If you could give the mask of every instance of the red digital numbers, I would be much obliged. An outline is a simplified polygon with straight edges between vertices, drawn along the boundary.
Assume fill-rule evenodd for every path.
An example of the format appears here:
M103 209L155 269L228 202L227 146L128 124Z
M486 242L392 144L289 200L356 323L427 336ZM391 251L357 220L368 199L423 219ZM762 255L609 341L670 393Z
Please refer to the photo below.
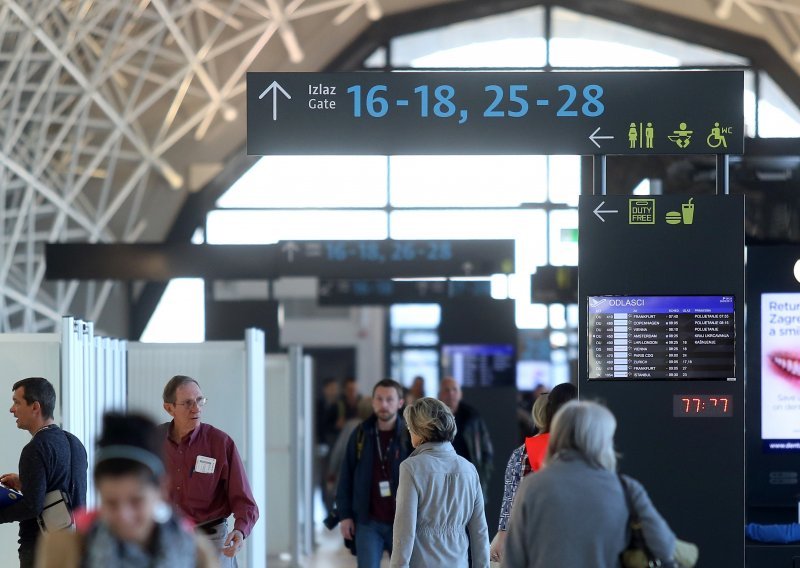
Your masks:
M675 414L679 412L683 415L718 416L725 416L729 415L730 401L729 397L698 395L690 395L686 396L678 395L675 398ZM680 407L677 406L680 399Z

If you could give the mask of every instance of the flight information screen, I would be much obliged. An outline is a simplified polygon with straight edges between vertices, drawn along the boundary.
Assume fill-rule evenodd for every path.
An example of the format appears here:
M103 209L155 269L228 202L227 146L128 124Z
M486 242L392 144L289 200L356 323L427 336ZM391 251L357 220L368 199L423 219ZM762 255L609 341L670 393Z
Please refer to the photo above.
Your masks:
M592 296L588 298L589 379L735 380L735 316L733 296Z

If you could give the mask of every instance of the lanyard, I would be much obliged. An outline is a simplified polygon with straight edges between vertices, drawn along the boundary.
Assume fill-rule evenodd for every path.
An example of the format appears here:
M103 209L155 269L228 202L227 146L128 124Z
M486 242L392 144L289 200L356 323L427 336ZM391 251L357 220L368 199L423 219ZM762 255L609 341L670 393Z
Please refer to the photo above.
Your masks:
M393 432L388 445L387 446L386 455L384 456L380 437L379 430L376 425L375 433L376 437L376 443L380 466L384 475L388 480L389 476L387 469L387 464L388 460L395 437Z

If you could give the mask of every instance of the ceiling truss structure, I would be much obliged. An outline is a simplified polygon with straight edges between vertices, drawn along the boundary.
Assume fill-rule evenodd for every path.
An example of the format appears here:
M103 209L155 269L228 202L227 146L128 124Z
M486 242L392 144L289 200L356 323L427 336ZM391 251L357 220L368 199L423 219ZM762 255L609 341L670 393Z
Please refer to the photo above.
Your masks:
M56 330L62 314L80 312L90 320L98 320L111 291L112 283L44 282L43 242L135 242L148 230L145 201L159 199L159 193L186 188L185 169L174 151L183 142L202 143L216 121L238 121L244 107L245 73L268 43L279 42L295 64L305 56L293 25L300 20L323 16L330 25L342 24L361 10L373 20L383 14L378 0L4 0L0 9L0 319L0 332L19 331L31 332Z
M57 330L62 314L72 313L97 322L114 286L109 282L45 282L44 277L43 242L130 242L162 239L189 186L191 157L195 152L226 156L243 145L245 72L268 54L270 69L320 69L373 20L425 6L512 6L510 0L3 0L0 4L0 332ZM800 68L800 14L796 0L685 0L666 3L656 0L612 0L621 5L640 5L748 33L772 42L796 70ZM228 124L235 133L220 144L217 135ZM573 0L563 4L585 5L591 13L591 0ZM160 218L152 213L172 208Z

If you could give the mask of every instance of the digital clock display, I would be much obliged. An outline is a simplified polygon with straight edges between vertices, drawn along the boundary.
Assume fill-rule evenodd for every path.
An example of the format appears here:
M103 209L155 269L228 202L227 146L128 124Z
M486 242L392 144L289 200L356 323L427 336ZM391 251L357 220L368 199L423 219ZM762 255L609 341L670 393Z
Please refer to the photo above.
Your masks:
M731 417L733 414L733 403L731 395L705 394L678 394L673 396L673 417L679 418L692 417Z

